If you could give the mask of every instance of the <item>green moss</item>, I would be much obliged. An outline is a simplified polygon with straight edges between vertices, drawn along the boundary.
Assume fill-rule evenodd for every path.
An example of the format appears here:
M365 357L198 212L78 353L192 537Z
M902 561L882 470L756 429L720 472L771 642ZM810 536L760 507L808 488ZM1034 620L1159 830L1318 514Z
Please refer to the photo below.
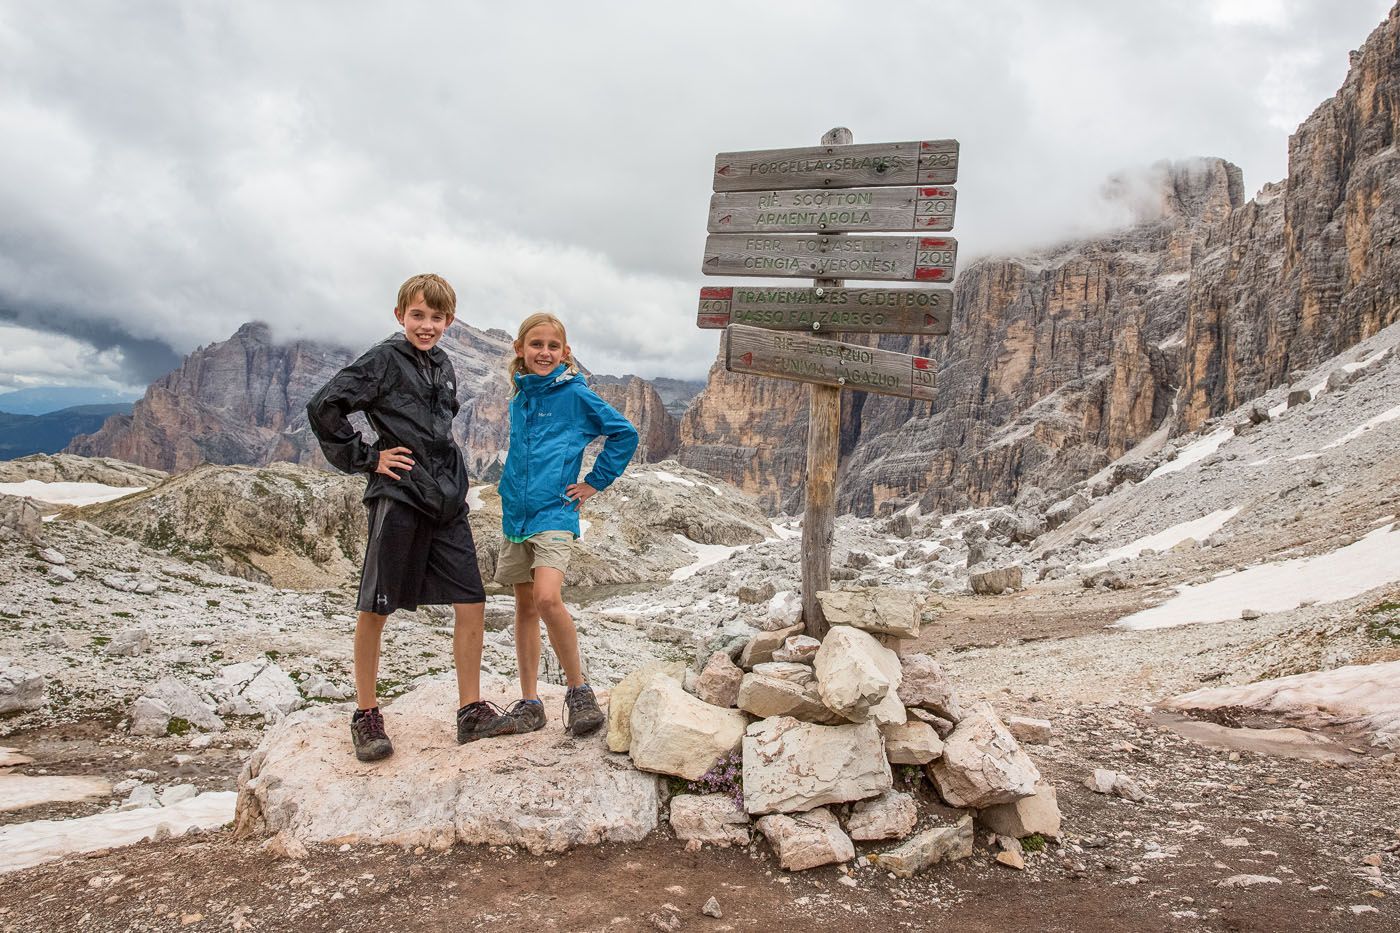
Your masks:
M274 649L270 649L264 652L265 655L269 660L276 661L281 657L280 652Z
M1037 833L1027 836L1021 840L1022 846L1024 851L1034 853L1043 851L1046 847L1047 843L1045 837Z
M134 614L128 611L120 610L111 612L111 616L123 618L133 618Z
M216 599L206 599L206 604L208 608L216 608L220 606L220 601Z
M192 724L188 721L180 717L172 717L167 726L166 734L172 736L183 736L189 733L192 728Z
M111 638L107 636L94 636L91 641L95 646L100 647L110 644Z

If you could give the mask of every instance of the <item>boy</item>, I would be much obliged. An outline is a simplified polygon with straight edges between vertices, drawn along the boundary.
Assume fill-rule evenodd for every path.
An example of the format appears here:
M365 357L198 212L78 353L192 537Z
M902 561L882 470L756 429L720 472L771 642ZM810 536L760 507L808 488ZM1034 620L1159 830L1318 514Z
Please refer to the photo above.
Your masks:
M333 377L307 404L309 424L329 462L344 472L369 474L365 497L369 520L369 536L359 590L354 647L354 673L358 707L351 720L351 741L358 760L375 761L393 754L375 693L382 631L389 615L397 609L414 610L420 605L452 604L455 617L453 652L459 693L458 742L469 741L498 714L479 697L485 599L465 504L468 484L463 456L451 436L451 423L459 408L454 369L446 353L437 344L455 317L455 291L440 275L424 274L410 277L399 290L394 314L403 331L376 345ZM354 411L364 412L378 438L372 446L360 437L347 418Z

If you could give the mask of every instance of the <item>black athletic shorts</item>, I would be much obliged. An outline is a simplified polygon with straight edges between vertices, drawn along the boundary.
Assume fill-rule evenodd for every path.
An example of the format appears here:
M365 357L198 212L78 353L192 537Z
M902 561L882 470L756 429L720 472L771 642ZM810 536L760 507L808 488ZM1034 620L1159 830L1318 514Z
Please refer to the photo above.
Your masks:
M466 509L441 526L429 516L408 505L389 498L375 498L368 503L369 535L356 610L384 615L400 609L412 611L419 606L485 602L485 596Z

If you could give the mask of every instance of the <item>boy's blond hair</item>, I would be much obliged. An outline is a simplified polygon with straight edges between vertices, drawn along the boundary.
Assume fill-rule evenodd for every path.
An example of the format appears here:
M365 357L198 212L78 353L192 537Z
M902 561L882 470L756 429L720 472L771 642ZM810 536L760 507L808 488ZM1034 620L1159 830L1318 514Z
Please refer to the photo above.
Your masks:
M395 307L395 312L402 312L421 293L424 301L431 309L442 312L449 317L455 317L456 296L453 287L440 275L425 273L412 276L404 282L399 290Z
M515 344L521 343L528 332L535 327L544 324L549 324L558 331L561 340L567 347L568 341L565 326L557 316L548 312L536 312L525 319L519 327ZM510 381L512 396L518 391L514 376L529 372L522 357L517 351L508 368L508 377ZM579 368L571 353L563 361L569 373L578 374Z

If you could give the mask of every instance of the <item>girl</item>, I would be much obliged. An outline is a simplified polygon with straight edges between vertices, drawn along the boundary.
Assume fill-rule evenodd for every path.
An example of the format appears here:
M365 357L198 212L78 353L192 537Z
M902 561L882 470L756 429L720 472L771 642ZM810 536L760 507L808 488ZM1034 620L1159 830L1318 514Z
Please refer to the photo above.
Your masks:
M605 718L589 685L583 679L575 625L561 598L561 589L579 527L579 510L584 502L606 488L623 472L638 444L638 433L628 420L588 388L573 359L562 321L543 311L527 317L519 329L510 370L514 392L510 406L510 448L499 485L503 514L503 539L495 577L498 583L513 586L515 598L515 643L522 698L503 714L485 705L467 717L465 741L493 735L529 732L542 728L547 720L536 690L541 647L538 621L544 619L551 645L567 677L564 717L565 730L575 736L587 735L600 728ZM585 447L598 435L607 439L590 472L578 481Z

